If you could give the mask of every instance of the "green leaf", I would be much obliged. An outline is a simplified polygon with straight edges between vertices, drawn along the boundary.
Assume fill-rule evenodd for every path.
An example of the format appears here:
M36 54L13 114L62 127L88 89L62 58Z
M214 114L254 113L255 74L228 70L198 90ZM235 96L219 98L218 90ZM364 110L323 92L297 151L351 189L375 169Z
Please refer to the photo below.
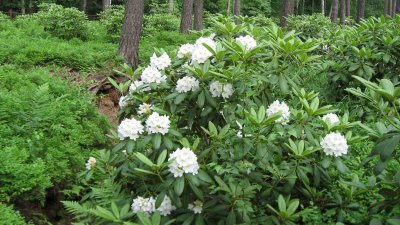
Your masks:
M227 223L225 224L236 224L236 216L233 210L232 209L228 215L227 219Z
M112 202L111 204L111 208L113 213L115 217L115 218L119 219L120 217L118 208L116 204L114 203L116 202Z
M219 185L221 189L229 193L231 193L231 192L228 186L220 177L216 176L214 176L214 178Z
M162 151L157 160L157 165L160 167L164 162L167 156L167 150L163 150L165 151Z
M299 205L299 200L297 199L292 200L289 204L288 209L287 207L287 212L289 215L293 215L297 209Z
M163 191L157 196L155 204L155 208L158 209L163 201L166 194L165 190Z
M96 209L92 209L92 212L96 215L108 220L113 221L117 220L111 212L106 209L99 206L97 206Z
M177 106L179 104L186 98L187 94L188 93L183 93L179 94L175 99L174 102Z
M205 222L203 216L200 214L196 216L195 225L205 225Z
M199 95L198 94L197 102L197 106L202 109L204 106L205 100L205 96L204 91L201 91Z
M340 173L345 173L349 170L348 169L345 164L344 164L340 158L335 158L335 164Z
M142 153L136 152L135 155L139 160L150 167L154 166L154 165L150 159L149 159L144 155Z
M203 170L199 170L198 174L197 174L200 180L204 181L208 183L213 183L213 181L209 175L204 171Z
M180 177L175 180L174 189L175 192L179 197L183 192L185 184L185 179L182 175L182 177Z
M154 136L153 134L152 141L154 149L159 149L161 145L161 138L162 140L161 134L155 134Z
M390 158L393 152L396 148L398 145L400 141L400 135L395 135L391 137L386 139L379 143L373 148L376 149L380 149L380 156L382 161L385 161Z
M157 212L154 212L151 218L152 225L160 225L161 221L161 217L160 212L156 211Z
M285 200L282 195L279 195L278 200L278 207L280 212L286 212L286 204Z
M135 168L133 169L139 172L153 175L158 175L150 171L143 169L139 168Z
M149 218L145 215L143 214L145 213L140 212L138 213L137 214L137 215L139 219L143 224L144 225L152 225L152 224Z

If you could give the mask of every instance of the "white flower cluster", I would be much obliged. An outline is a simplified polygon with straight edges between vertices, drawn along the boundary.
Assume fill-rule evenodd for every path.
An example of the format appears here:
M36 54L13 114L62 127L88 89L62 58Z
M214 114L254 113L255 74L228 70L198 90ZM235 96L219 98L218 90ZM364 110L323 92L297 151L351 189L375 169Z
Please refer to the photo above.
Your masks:
M135 199L133 199L133 202L131 207L134 214L135 213L142 212L148 215L153 212L155 211L155 199L152 197L148 198L144 198L139 196Z
M197 156L188 148L184 148L180 149L178 148L177 150L170 154L169 159L170 160L174 160L168 165L170 173L173 173L174 177L182 177L184 173L190 173L194 175L198 174L199 165L197 161Z
M223 84L218 81L215 81L210 84L210 91L213 97L219 97L228 98L233 94L234 90L232 84L228 83L227 84Z
M177 85L176 88L177 92L181 93L185 93L191 91L196 91L199 87L199 82L196 78L188 76L185 76L177 81Z
M209 37L201 37L195 42L192 53L191 54L191 62L194 63L201 64L203 63L213 55L204 45L205 44L215 51L216 49L216 43L213 39L213 35Z
M162 203L161 204L157 209L160 213L161 215L166 216L170 214L171 214L172 211L176 209L176 207L172 205L171 199L167 196L165 196Z
M285 125L289 122L290 114L290 110L286 103L285 102L281 102L280 104L279 100L276 100L269 106L266 112L268 117L269 116L270 116L277 113L281 113L281 117L276 120L276 122Z
M139 104L138 114L140 115L145 114L149 114L151 113L153 109L153 105L145 103L144 103L140 105Z
M170 121L168 116L160 116L157 112L153 112L148 118L146 121L146 131L150 134L160 133L160 134L164 135L168 133L170 125Z
M167 196L165 196L159 208L155 209L155 203L156 201L153 197L145 198L139 196L133 200L132 206L131 206L133 213L136 213L141 212L147 214L145 215L149 215L157 210L158 211L159 211L161 215L165 216L170 215L172 211L176 209L176 207L172 205L171 199Z
M164 52L160 57L157 57L155 53L153 55L150 59L150 63L151 67L156 68L159 70L163 70L169 66L171 65L171 60L167 53Z
M144 69L141 75L141 80L144 84L155 83L159 84L159 83L167 81L166 80L166 76L162 74L161 73L157 68L149 66Z
M189 58L191 55L194 48L194 45L192 44L186 43L188 44L181 45L181 46L177 54L178 58Z
M192 203L194 204L188 204L188 209L193 211L196 214L201 214L203 207L203 202L202 202L198 200L197 200Z
M129 92L132 94L138 90L140 92L150 91L152 89L149 87L143 88L140 86L144 85L143 81L136 80L130 85L129 90ZM137 89L140 88L140 90Z
M257 46L257 42L256 41L252 36L248 35L244 36L241 36L237 38L236 37L236 42L244 46L248 51L253 49Z
M328 120L331 125L335 125L339 123L340 122L339 118L336 114L332 113L329 113L325 115L322 118L322 120L326 123L328 123Z
M87 170L90 170L95 167L96 161L97 160L93 157L90 157L85 165Z
M120 139L121 140L125 140L123 139L128 138L132 140L136 140L136 139L140 136L138 135L143 133L144 129L143 125L137 120L133 118L131 119L125 118L121 123L118 128L118 136Z
M339 133L335 132L331 132L324 137L320 143L326 155L333 155L337 157L340 156L347 154L348 147L347 142L344 136L343 136Z
M119 107L122 108L126 107L129 103L128 101L129 97L127 96L121 96L119 100Z

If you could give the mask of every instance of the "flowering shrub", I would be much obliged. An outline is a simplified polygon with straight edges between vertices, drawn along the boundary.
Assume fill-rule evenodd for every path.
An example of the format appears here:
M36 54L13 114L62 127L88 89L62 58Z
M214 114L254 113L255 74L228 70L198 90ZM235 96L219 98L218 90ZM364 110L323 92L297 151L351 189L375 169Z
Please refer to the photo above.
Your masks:
M212 34L204 35L193 44L185 44L173 52L156 52L151 59L149 66L135 70L126 67L126 71L132 78L129 90L125 90L120 114L122 121L114 138L118 143L112 150L100 152L91 156L97 159L96 166L82 174L81 178L87 186L82 202L65 202L66 207L83 223L100 223L133 224L134 220L146 224L164 224L174 222L178 224L294 224L317 206L322 210L332 210L336 221L345 221L344 215L353 215L355 200L348 196L340 197L341 186L334 182L348 173L346 157L353 143L362 139L347 129L358 123L349 121L348 114L322 103L317 93L299 88L301 74L305 67L312 67L316 58L308 54L318 47L318 43L312 40L301 41L293 32L286 34L275 25L263 31L243 21L239 26L228 19L224 21L214 21Z

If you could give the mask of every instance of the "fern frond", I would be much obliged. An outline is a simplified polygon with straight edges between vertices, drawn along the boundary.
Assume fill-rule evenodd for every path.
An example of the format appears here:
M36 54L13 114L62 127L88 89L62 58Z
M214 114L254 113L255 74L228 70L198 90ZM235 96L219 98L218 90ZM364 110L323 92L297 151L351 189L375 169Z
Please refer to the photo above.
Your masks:
M61 201L64 205L68 213L72 214L77 218L85 216L90 212L90 209L83 205L75 201Z

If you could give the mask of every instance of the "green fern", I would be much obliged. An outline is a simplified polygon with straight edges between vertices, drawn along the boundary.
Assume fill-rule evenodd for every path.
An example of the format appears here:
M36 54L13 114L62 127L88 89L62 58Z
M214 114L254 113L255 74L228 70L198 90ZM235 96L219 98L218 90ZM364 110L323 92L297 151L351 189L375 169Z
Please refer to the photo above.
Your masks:
M75 201L62 201L68 213L72 214L76 218L78 218L86 216L89 214L91 209Z

